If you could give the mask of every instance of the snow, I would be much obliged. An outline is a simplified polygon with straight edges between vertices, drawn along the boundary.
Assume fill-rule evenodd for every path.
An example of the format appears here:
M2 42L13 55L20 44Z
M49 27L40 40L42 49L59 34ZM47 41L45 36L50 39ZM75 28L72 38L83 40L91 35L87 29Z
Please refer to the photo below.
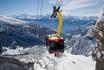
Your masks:
M66 55L61 58L58 58L52 57L50 54L49 57L51 61L51 62L48 66L49 69L47 70L95 70L95 61L92 60L91 57L87 57L80 55L73 55L69 53L65 52L65 54L63 55ZM47 61L47 60L46 59L46 61Z
M99 31L99 35L103 38L103 32Z
M22 14L18 15L13 15L13 17L16 17L20 19L25 19L26 18L30 19L34 19L38 18L34 15Z
M69 33L67 34L65 35L72 35Z
M24 21L11 17L4 16L0 16L0 21L7 22L11 24L21 24L26 23L28 22Z
M23 49L22 47L17 47L17 49L12 49L4 47L2 48L7 50L5 51L0 55L16 55L20 54L20 50L24 50Z
M104 21L104 4L101 8L101 10L98 16L97 23L101 21Z
M79 35L75 35L71 37L81 37L80 33Z
M34 70L95 70L95 60L94 62L90 56L88 57L81 55L73 55L69 53L66 51L65 51L63 55L60 55L60 57L54 57L54 54L49 54L49 52L42 46L43 47L35 46L34 47L28 48L25 49L21 48L18 47L17 49L13 50L9 49L5 52L3 53L12 55L14 54L18 54L22 52L22 54L27 52L29 54L24 55L26 54L22 55L17 55L15 58L20 60L21 61L28 63L29 62L33 62L34 64L33 66Z
M39 65L35 64L34 65L34 69L37 70L45 70L45 69L40 67Z

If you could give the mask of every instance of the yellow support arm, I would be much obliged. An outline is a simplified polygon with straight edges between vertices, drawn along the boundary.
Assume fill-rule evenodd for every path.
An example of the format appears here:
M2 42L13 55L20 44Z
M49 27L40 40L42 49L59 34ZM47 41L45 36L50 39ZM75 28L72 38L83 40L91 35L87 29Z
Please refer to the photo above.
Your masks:
M57 34L55 35L60 36L62 28L62 22L63 24L62 18L62 14L60 10L59 12L57 12L59 20L59 23L57 33Z

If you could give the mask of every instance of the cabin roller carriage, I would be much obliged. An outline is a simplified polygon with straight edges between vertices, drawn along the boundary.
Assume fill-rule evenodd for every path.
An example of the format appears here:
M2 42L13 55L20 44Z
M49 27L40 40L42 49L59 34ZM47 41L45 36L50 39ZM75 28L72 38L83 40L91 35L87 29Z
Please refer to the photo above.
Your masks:
M60 9L60 7L55 8L57 7L55 5L53 8L53 12L51 16L51 18L56 18L57 15L59 19L59 22L58 29L56 34L48 35L46 37L46 45L50 54L55 54L55 55L64 53L64 39L61 35L62 25L62 16L61 12L62 12Z

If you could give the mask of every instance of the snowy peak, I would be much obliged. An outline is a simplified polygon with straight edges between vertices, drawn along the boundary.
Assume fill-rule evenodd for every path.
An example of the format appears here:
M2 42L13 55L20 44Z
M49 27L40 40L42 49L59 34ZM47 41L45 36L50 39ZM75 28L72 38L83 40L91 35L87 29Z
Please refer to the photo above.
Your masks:
M103 5L99 14L97 22L104 21L104 7Z
M18 15L14 15L12 16L18 19L36 19L38 17L35 15L31 15L25 14L22 14Z
M26 23L28 22L24 21L11 17L4 16L0 16L0 21L5 22L12 24L21 24Z

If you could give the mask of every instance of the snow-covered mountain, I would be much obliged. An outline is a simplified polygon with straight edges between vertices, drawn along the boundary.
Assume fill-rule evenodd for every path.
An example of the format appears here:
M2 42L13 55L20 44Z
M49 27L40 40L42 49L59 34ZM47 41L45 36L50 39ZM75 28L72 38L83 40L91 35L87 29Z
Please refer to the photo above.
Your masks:
M91 25L91 24L95 23L97 18L92 16L88 17L84 17L72 16L63 16L63 26L62 31L65 33L69 32L67 33L71 32L70 33L74 31L72 30L77 30L82 26L86 25L87 24ZM38 21L37 18L33 18L36 16L32 17L31 16L30 14L30 18L28 14L27 16L26 15L25 13L25 15L26 17L22 18L19 18L18 14L17 16L15 16L13 17L21 20L26 21L30 23L34 23L45 27L49 28L53 30L57 30L58 23L58 19L56 18L55 20L51 19L49 15L47 16L43 16L39 17Z
M10 17L4 16L0 16L0 21L12 24L16 25L14 24L19 24L28 23L25 21L21 20L8 16Z
M102 6L101 11L99 15L96 23L94 27L93 28L93 34L96 38L97 42L97 45L94 51L93 50L93 55L94 53L96 57L94 58L98 60L95 61L100 60L101 60L101 62L104 60L104 55L103 57L104 53L103 47L104 45L104 6ZM97 65L101 64L101 63L97 63ZM98 66L98 67L99 67L100 66ZM103 67L103 69L104 69L104 68Z
M14 53L13 55L13 51L11 51L13 50L9 51L11 49L8 49L8 51L4 52L2 55L7 55L9 54L8 58L9 57L11 57L17 59L22 62L26 64L27 62L27 64L29 63L33 64L30 66L30 70L65 70L63 69L68 70L95 70L95 61L92 60L91 57L86 57L82 55L73 55L65 51L65 52L64 54L59 56L60 57L54 57L54 56L53 54L49 54L46 48L41 46L42 47L36 46L35 46L31 48L21 49L20 47L20 50L18 46L18 49L15 51L20 51L16 54Z
M44 27L37 24L30 24L30 23L22 25L15 25L9 22L4 21L0 21L0 30L1 28L0 35L0 50L3 49L1 55L1 56L13 58L18 60L20 60L16 62L16 66L19 61L20 62L23 62L24 64L22 67L26 68L27 66L27 70L65 70L63 69L70 70L94 70L95 68L95 63L91 58L91 52L93 48L96 44L95 38L91 35L93 25L95 24L95 20L93 21L92 19L88 21L89 20L83 20L82 18L78 19L79 18L73 18L73 20L70 19L73 17L68 18L68 19L63 21L67 23L65 23L65 26L73 28L75 28L75 29L70 30L70 28L66 30L69 30L70 31L64 32L65 43L66 49L65 47L65 52L64 54L59 56L60 57L54 57L54 55L49 54L46 48L45 43L45 37L47 34L51 34L56 32ZM46 19L40 19L37 21L43 22L49 21L48 19L44 20ZM1 66L5 68L5 63L6 61L4 59L4 65ZM57 18L54 24L57 28L57 26L55 23L57 22ZM15 21L16 20L12 20L14 23ZM3 61L1 58L0 61ZM20 65L19 65L20 67L22 66ZM85 56L82 55L87 55ZM13 65L14 66L15 68L15 65ZM11 22L11 18L10 20ZM75 23L76 21L76 25ZM78 27L76 26L78 25ZM48 22L47 23L48 25ZM8 58L7 59L8 61ZM12 63L12 60L11 61Z
M96 20L92 19L94 20L90 19L92 20L88 19L88 16L86 20L83 18L82 20L84 21L79 21L78 19L80 18L77 18L78 21L76 22L79 24L75 24L75 23L72 25L76 25L77 29L73 30L69 30L66 34L67 38L66 40L66 44L68 49L68 52L73 53L71 54L82 55L88 56L92 54L92 51L96 45L96 40L94 36L92 34L92 30L96 22ZM86 22L87 19L87 24Z
M68 49L69 48L67 51L73 54L79 55L83 55L88 56L92 54L92 51L95 47L97 45L95 37L92 35L92 31L93 25L92 26L88 26L87 29L89 31L84 31L83 33L83 31L80 33L75 35L75 33L72 37L69 35L66 37L70 37L66 39L66 44Z
M3 21L0 21L0 36L2 36L2 38L0 38L1 42L1 46L8 47L24 46L25 47L27 46L42 45L42 44L45 45L45 37L47 34L51 34L55 32L51 30L47 28L46 28L48 25L48 27L52 25L54 25L57 29L57 25L56 23L58 20L54 21L55 23L51 24L47 23L45 23L44 22L49 21L49 19L47 19L47 17L43 19L40 19L38 20L43 26L44 24L48 24L46 27L41 26L37 24L32 24L28 22L28 24L22 25L12 25L12 23L4 22L7 20ZM91 52L94 47L96 44L96 42L93 36L91 36L92 27L95 23L95 22L94 18L92 21L92 19L88 19L88 17L84 18L86 17L81 18L75 17L66 17L63 19L65 23L62 24L64 24L63 26L66 31L62 33L64 33L65 43L65 45L69 53L70 52L74 54L85 55L91 55ZM11 17L11 20L9 17L10 21L11 21L15 22L15 20L13 21ZM18 19L18 20L23 21L23 20ZM44 23L43 24L42 23L42 22ZM72 29L73 28L75 29ZM69 50L70 49L72 50ZM84 52L86 53L83 53Z
M40 45L45 44L45 36L48 34L54 33L55 32L47 28L40 26L36 24L30 24L24 23L25 21L22 22L22 20L14 19L6 17L4 19L4 15L2 19L0 19L0 47L7 47L16 48L16 46L20 46L25 47L29 46ZM20 20L21 22L22 23L19 22Z
M104 21L104 6L102 6L101 10L98 16L97 23L101 22L99 21Z

